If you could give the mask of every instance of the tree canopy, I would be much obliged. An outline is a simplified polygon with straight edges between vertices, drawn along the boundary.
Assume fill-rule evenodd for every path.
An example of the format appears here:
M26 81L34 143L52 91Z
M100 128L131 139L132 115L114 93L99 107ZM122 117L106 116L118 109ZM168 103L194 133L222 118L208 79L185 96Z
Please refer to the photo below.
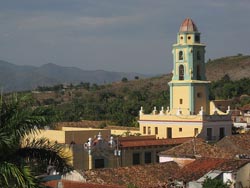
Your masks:
M205 181L204 181L202 186L204 187L202 188L229 188L230 186L225 183L222 183L224 182L220 179L216 179L206 178Z

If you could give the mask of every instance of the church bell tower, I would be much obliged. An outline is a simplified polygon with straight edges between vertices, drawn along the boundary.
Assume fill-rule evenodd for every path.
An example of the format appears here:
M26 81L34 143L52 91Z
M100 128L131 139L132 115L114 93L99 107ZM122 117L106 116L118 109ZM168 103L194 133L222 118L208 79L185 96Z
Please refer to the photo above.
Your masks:
M203 109L203 112L209 114L209 103L208 94L209 96L208 86L210 82L206 80L205 71L205 45L200 42L200 34L194 22L190 18L186 18L182 23L180 27L179 31L177 35L177 43L173 45L173 51L172 49L173 57L173 75L172 79L169 83L170 89L170 110L179 114L187 115L198 114L201 109Z

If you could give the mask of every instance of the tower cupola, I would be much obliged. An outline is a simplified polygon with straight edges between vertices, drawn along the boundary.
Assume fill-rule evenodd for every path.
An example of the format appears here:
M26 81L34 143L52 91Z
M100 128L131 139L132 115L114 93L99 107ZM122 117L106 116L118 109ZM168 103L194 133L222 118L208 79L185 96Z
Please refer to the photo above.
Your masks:
M197 26L195 24L192 19L188 18L186 18L182 23L180 27L179 32L198 32Z

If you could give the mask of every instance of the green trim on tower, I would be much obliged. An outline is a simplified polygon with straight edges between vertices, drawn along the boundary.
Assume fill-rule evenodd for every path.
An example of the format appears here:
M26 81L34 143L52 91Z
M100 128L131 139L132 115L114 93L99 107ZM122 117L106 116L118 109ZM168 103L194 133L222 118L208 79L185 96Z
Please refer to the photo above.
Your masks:
M173 84L169 82L170 90L170 109L174 108L173 107L173 101L172 103L173 99Z
M194 105L195 102L194 97L194 89L195 91L193 84L191 84L190 87L190 97L189 95L190 99L189 103L190 113L193 114L194 110L195 103Z
M173 57L173 73L172 80L169 84L170 88L170 109L178 108L180 104L179 103L179 99L185 98L190 101L186 102L184 108L188 108L191 114L198 112L200 108L199 105L203 105L207 108L203 110L209 111L209 106L208 102L209 97L208 88L209 81L206 81L205 70L205 45L200 42L200 34L196 26L190 18L189 22L184 20L177 35L177 43L173 45L173 51L172 49ZM197 92L202 92L203 98L197 98ZM183 68L179 69L180 65L183 65ZM181 88L181 86L185 86L189 88ZM180 93L172 93L177 90ZM182 50L183 54L179 53ZM182 59L179 58L182 57Z

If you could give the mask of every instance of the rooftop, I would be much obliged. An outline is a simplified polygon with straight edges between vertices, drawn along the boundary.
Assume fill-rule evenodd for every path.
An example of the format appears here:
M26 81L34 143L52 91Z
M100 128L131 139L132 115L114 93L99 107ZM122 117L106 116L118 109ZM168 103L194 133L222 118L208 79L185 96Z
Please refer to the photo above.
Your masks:
M159 146L172 145L178 145L191 140L193 138L189 137L185 137L187 138L181 138L163 139L154 139L136 140L120 140L120 146L121 148L136 147L155 146Z
M206 143L204 140L197 138L195 138L175 147L165 151L160 152L160 155L164 155L173 157L190 158L195 158L195 156L203 157L220 158L234 158L235 155L233 155L225 150L223 148L214 146Z
M168 162L166 163L162 163L142 165L137 165L128 167L124 167L105 169L101 169L91 170L85 171L84 177L86 178L88 183L116 184L120 185L127 186L130 184L136 185L138 187L145 188L154 187L158 187L162 185L167 182L168 177L170 177L173 172L179 169L180 169L176 162Z
M216 144L217 147L222 148L226 150L234 155L241 154L245 154L250 155L250 147L249 142L250 138L250 134L237 134L239 135L235 135L227 136L222 139L218 142Z
M210 171L212 170L229 171L235 171L246 164L250 162L249 160L239 160L216 158L200 158L189 164L183 167L182 169L178 170L174 173L172 178L176 180L181 180L186 182L198 180L200 178Z
M240 110L245 111L250 111L250 104L248 104L244 105L244 106L240 108Z
M52 181L46 182L45 185L50 187L57 188L58 186L58 182L62 181L63 188L125 188L124 186L114 185L97 184L88 183L84 183L75 181L63 180L54 180Z
M192 19L188 18L186 18L182 23L180 27L179 32L198 32L197 26L195 24Z

